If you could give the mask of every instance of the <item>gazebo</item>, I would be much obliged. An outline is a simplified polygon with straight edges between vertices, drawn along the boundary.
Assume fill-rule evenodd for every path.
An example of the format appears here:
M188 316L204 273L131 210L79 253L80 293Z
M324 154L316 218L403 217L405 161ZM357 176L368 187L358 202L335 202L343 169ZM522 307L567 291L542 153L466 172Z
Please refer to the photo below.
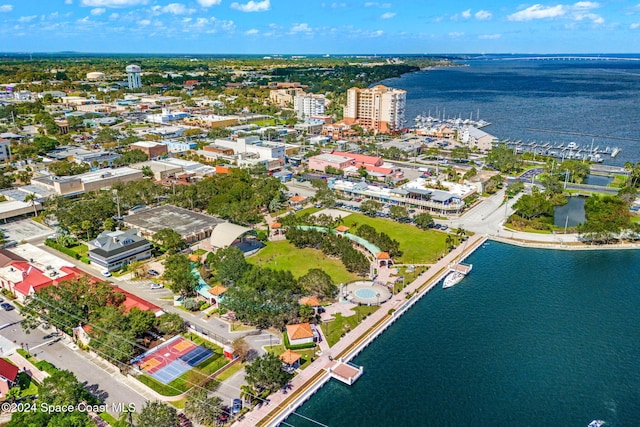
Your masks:
M300 366L299 362L302 356L298 353L292 350L288 349L280 355L280 360L282 361L286 368L292 369L296 369Z
M389 267L391 266L393 262L388 252L378 252L376 255L376 260L378 264L379 267Z

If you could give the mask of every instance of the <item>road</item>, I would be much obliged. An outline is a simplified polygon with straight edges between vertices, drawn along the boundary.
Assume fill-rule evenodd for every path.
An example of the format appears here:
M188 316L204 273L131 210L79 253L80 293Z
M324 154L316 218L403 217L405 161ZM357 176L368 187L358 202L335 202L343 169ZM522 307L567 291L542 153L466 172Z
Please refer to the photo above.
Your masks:
M0 335L4 338L3 342L15 343L18 347L22 346L27 349L38 359L48 361L58 368L73 372L91 393L108 404L117 403L134 403L137 408L142 408L147 399L136 391L127 386L130 380L125 380L116 368L101 367L91 362L84 351L79 349L71 343L64 340L56 341L57 337L49 337L53 330L36 329L27 334L20 325L22 317L17 310L9 311L1 310L0 315ZM3 351L8 352L5 344Z

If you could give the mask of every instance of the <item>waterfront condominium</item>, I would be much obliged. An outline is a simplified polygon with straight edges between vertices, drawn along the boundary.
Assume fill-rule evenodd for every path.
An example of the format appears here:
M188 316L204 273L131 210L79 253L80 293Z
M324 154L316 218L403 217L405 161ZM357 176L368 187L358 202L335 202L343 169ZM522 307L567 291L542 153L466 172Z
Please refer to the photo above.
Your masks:
M402 129L404 122L404 116L406 100L406 91L390 88L382 85L378 85L371 88L352 88L347 91L347 103L344 109L344 122L347 124L359 124L363 129L375 131L374 133L396 131Z

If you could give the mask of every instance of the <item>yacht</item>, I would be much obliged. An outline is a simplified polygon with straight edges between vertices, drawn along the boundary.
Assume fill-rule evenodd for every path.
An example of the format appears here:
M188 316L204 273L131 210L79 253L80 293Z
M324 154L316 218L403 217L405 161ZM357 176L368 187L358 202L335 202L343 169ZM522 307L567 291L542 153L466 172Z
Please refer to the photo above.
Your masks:
M451 287L459 283L465 277L463 273L456 271L451 271L445 278L443 282L442 289L446 288Z
M604 425L605 424L604 421L600 420L594 420L590 422L587 427L600 427Z
M619 147L615 147L612 152L611 155L612 158L614 158L620 153L621 149Z

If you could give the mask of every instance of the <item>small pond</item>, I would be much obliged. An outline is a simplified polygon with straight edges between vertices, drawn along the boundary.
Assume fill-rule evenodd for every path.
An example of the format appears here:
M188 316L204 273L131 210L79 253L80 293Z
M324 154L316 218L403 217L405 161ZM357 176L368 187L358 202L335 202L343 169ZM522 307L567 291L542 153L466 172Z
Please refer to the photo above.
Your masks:
M568 203L562 206L557 206L554 210L554 225L558 227L573 227L586 221L584 207L585 197L568 197Z
M613 178L612 177L604 176L592 175L590 174L585 177L584 184L590 185L605 186L612 182Z

